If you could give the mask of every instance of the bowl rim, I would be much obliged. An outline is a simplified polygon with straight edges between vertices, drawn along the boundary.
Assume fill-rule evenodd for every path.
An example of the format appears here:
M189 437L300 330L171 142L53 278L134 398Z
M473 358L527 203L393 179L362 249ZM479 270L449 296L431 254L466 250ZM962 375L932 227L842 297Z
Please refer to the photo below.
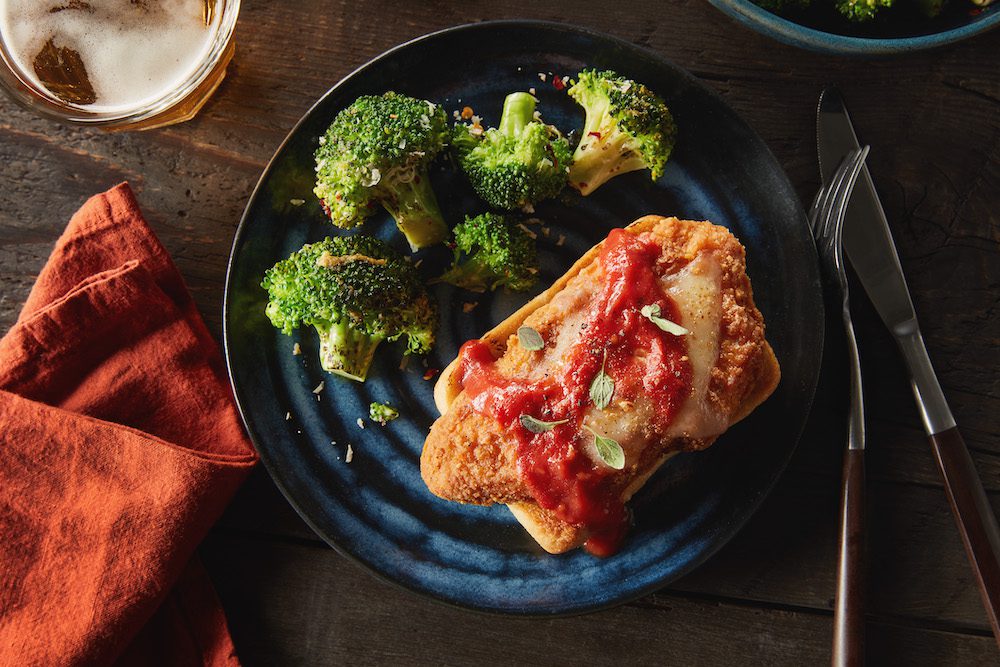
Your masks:
M1000 24L1000 11L994 11L988 16L972 23L940 32L919 36L881 39L849 36L818 30L794 22L772 13L748 0L708 0L712 5L743 24L761 33L787 44L823 53L841 55L891 55L935 48L968 38L996 27Z

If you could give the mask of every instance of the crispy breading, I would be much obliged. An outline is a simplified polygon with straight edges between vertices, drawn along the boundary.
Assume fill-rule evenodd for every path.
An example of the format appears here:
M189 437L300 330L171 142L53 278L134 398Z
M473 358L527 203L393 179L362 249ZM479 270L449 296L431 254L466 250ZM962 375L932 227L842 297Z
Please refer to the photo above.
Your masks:
M641 411L651 409L640 401L609 406L601 415L626 430L627 438L622 443L629 464L611 478L626 501L668 457L677 451L704 449L729 426L747 415L775 389L780 370L765 337L763 319L753 302L752 289L746 272L744 248L726 229L709 223L646 215L628 227L629 231L661 245L657 274L673 276L685 269L692 271L717 270L720 295L718 353L709 375L703 400L718 420L718 429L699 434L655 433ZM584 528L567 524L534 502L517 472L517 442L494 418L475 411L461 388L458 366L453 362L442 374L434 395L444 414L435 422L425 443L421 463L421 473L431 492L449 500L479 504L505 503L541 545L555 554L579 545L587 536ZM484 336L498 358L496 370L505 376L532 380L559 370L567 359L592 302L603 288L598 244L549 289ZM523 324L537 329L547 343L541 351L529 351L516 344L516 329ZM712 262L695 261L708 256Z

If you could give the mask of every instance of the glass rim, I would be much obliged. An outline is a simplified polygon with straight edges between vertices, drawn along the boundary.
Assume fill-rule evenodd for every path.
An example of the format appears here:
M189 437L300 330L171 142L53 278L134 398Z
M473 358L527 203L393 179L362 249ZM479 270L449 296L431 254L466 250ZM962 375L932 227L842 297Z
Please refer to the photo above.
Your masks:
M234 33L242 0L219 0L224 6L218 29L214 34L211 47L205 57L191 74L180 83L161 95L127 110L121 111L88 112L85 108L64 103L26 78L20 68L15 65L4 44L0 38L0 88L4 89L15 102L28 109L53 119L78 125L124 127L145 121L169 111L195 93L225 57Z

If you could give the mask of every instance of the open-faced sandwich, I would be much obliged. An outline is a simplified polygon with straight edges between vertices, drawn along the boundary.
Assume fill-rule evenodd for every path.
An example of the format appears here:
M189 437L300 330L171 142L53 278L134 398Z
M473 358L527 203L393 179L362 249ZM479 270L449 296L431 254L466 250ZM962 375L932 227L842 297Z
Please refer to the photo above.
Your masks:
M431 492L446 499L473 504L505 503L538 543L549 552L560 553L582 545L599 556L615 552L627 531L630 519L625 503L673 453L703 449L768 397L779 381L779 366L764 336L763 318L754 304L742 245L724 228L710 223L649 216L612 232L548 289L480 339L468 342L436 383L435 399L442 416L435 422L422 450L421 473Z

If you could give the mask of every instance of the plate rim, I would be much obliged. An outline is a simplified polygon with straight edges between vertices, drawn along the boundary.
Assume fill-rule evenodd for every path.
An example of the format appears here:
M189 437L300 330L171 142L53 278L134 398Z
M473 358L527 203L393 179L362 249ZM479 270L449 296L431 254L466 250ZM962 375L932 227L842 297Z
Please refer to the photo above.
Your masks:
M728 110L747 127L768 158L774 162L790 191L795 192L786 172L765 141L715 90L703 83L687 70L655 51L613 35L574 24L532 19L502 19L459 24L421 35L389 48L360 65L336 82L307 109L274 150L250 195L234 235L227 266L222 305L223 352L231 389L244 427L271 480L298 515L320 540L373 577L415 595L452 608L493 616L524 618L565 618L607 610L642 598L681 578L702 565L733 539L757 512L783 474L798 447L810 417L821 371L825 345L826 315L817 255L812 235L808 234L811 265L815 268L814 279L806 287L817 303L816 364L804 401L804 416L792 444L780 465L775 468L769 481L751 501L743 518L728 525L724 531L725 536L668 577L663 577L608 601L587 603L557 610L488 607L467 603L440 595L433 589L411 585L377 569L326 535L311 519L283 483L269 454L259 443L260 438L253 428L236 382L230 345L230 311L236 257L243 244L251 209L280 155L320 105L358 75L400 51L425 41L452 33L492 29L497 27L546 29L584 36L611 43L645 57L680 74ZM794 199L801 223L808 229L805 209L797 195Z

